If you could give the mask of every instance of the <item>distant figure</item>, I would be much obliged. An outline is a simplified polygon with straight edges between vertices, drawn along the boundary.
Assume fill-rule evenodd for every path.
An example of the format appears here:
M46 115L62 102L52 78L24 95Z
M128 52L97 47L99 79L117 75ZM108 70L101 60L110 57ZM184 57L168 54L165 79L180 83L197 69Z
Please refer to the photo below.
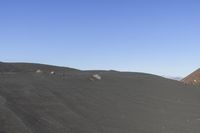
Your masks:
M97 80L101 80L103 78L99 75L97 74L93 74L95 75L91 75L93 76L90 78L92 81Z
M38 74L42 73L42 70L38 69L39 70L36 70L37 75Z

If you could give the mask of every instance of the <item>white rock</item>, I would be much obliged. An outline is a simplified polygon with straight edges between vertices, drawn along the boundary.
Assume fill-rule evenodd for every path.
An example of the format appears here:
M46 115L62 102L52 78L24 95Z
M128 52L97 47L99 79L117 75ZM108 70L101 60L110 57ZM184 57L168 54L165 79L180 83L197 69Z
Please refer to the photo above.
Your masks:
M37 71L36 69L36 73L42 73L42 70L38 69Z
M102 78L100 75L96 74L92 75L93 78L99 80L103 79Z
M50 74L53 75L55 74L55 71L51 71Z

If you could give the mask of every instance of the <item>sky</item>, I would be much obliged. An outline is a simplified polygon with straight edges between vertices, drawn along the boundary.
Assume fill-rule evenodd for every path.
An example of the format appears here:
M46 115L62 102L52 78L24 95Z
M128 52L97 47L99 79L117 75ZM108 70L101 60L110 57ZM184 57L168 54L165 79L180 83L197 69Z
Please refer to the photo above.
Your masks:
M29 62L49 64L77 68L83 70L95 69L102 70L114 70L150 73L160 75L184 77L196 69L200 67L200 1L196 0L0 0L0 61L7 62Z

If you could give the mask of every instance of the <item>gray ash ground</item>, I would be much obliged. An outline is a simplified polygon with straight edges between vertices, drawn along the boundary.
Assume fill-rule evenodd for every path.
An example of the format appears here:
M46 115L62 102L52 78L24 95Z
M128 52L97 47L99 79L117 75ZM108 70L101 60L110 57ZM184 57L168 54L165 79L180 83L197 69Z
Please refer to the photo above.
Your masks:
M0 63L0 133L200 133L200 88L196 86L189 86L177 81L167 79L154 75L139 73L127 73L112 71L82 71L74 69L37 64L15 63ZM35 73L39 68L43 72ZM95 78L95 76L99 75L102 78ZM51 74L52 70L55 73Z

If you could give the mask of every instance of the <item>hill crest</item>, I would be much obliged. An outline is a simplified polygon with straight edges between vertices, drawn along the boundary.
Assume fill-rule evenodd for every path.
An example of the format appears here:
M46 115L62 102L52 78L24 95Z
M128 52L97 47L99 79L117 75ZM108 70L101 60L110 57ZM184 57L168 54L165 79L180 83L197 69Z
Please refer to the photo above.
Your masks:
M35 63L8 63L0 62L0 72L36 72L37 70L41 70L45 72L49 72L53 71L58 72L69 72L78 71L80 70L72 68L64 67L56 66L43 64Z

